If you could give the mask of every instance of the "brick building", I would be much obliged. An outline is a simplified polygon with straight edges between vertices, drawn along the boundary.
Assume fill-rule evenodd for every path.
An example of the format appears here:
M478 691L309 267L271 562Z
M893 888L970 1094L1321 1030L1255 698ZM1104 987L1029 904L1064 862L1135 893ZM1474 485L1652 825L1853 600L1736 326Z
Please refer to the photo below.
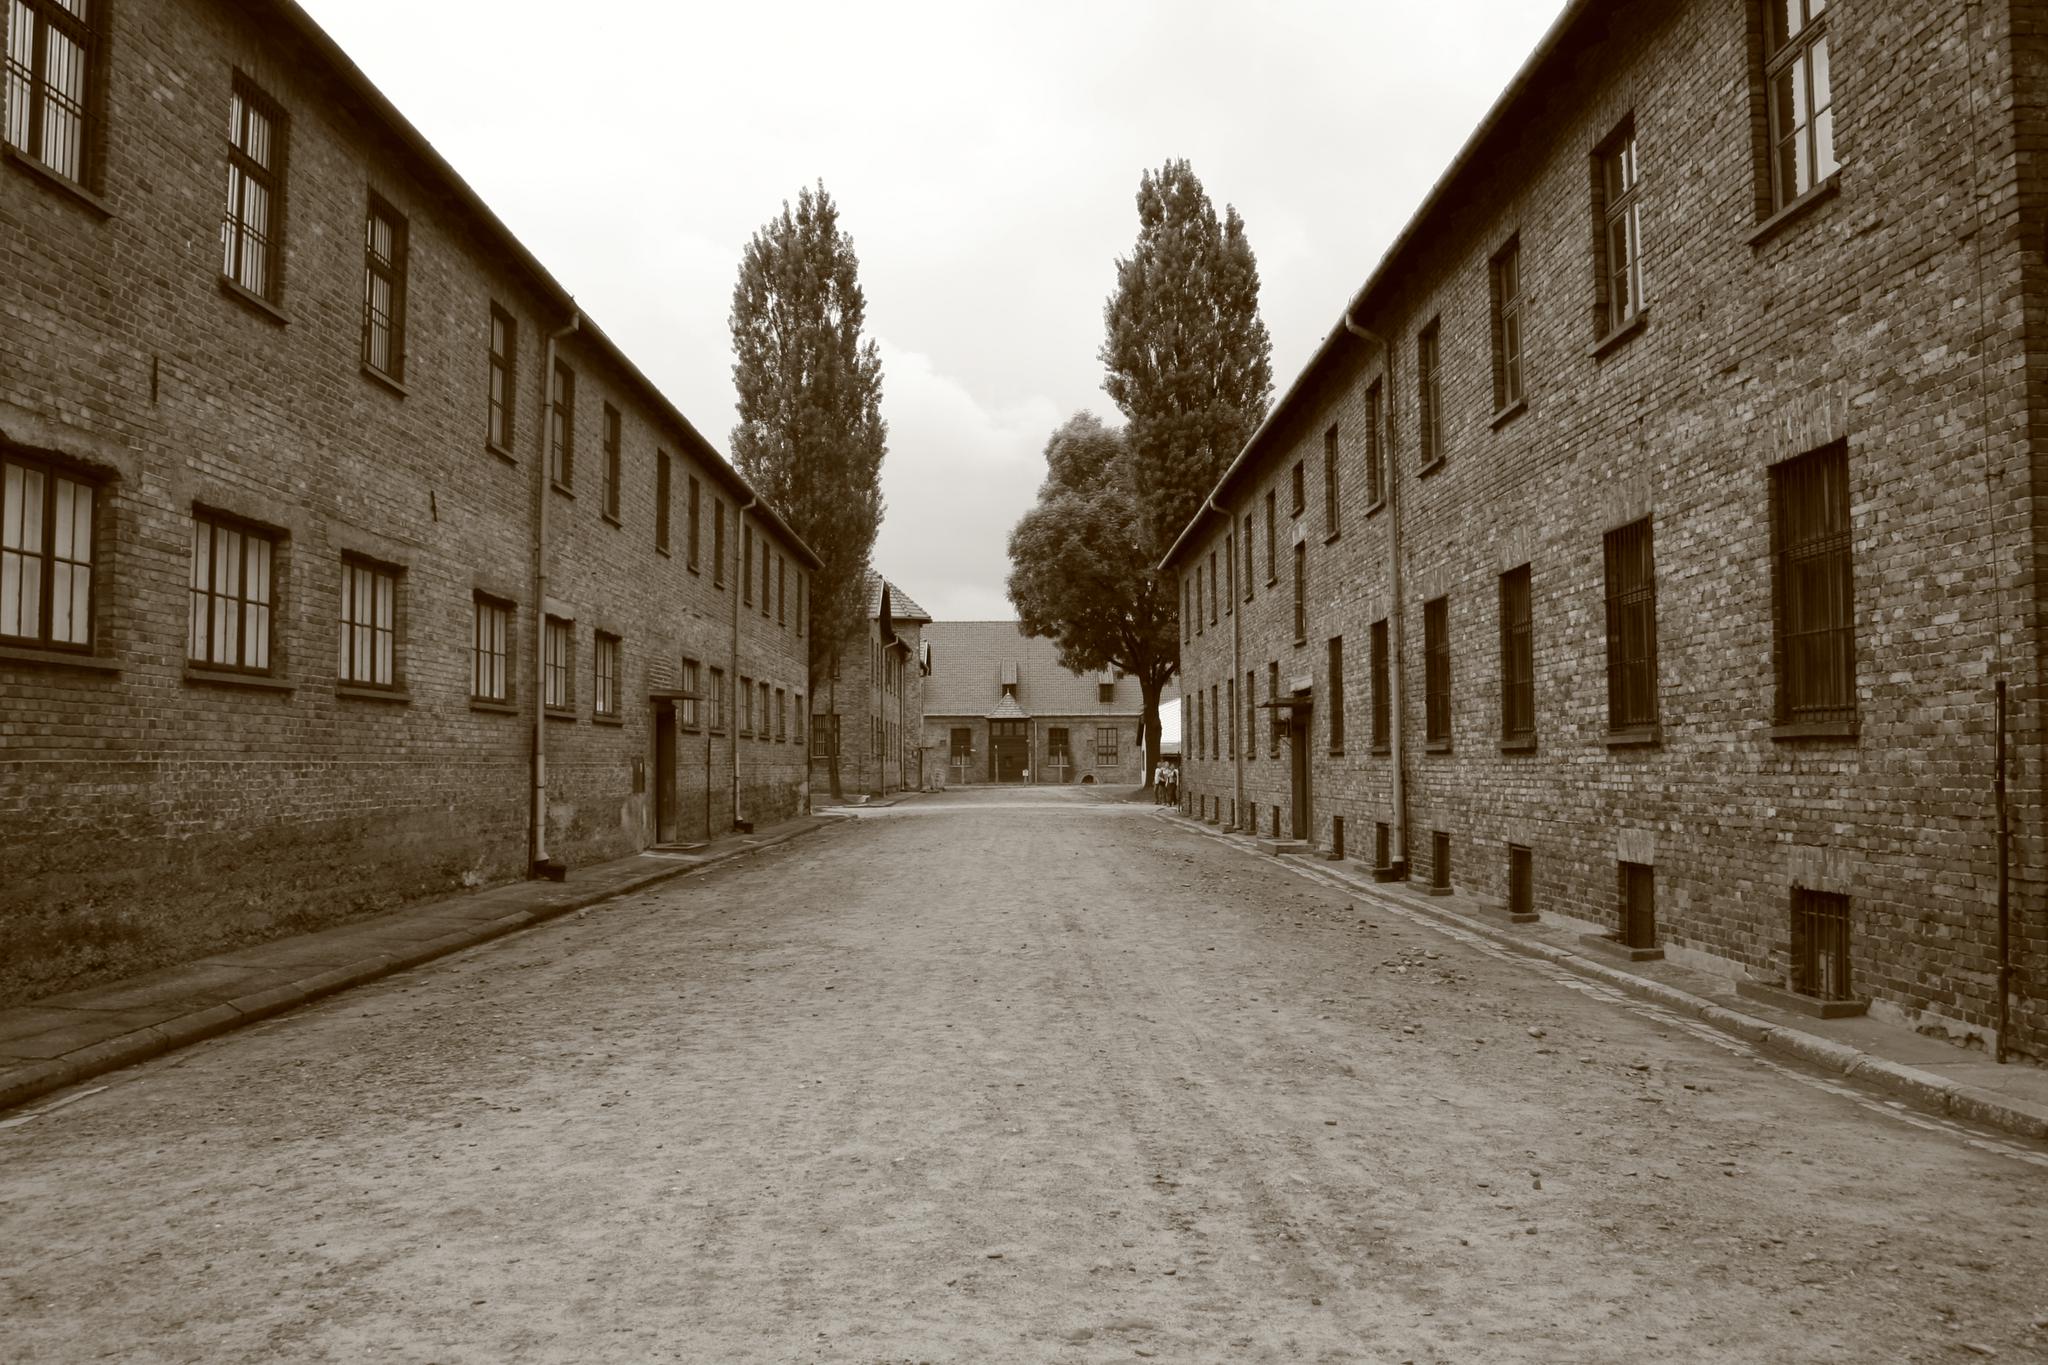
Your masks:
M190 918L200 947L208 914L250 904L283 905L299 923L525 870L533 853L572 863L794 814L805 806L806 583L816 559L300 9L282 0L10 0L8 87L0 198L0 789L0 920L122 907Z
M944 766L944 781L957 785L1000 782L1137 784L1144 781L1143 705L1137 680L1114 673L1077 675L1060 664L1055 641L1025 635L1016 621L932 622L925 630L931 661L924 693L925 745Z
M811 781L816 792L829 792L831 758L836 747L842 792L875 795L922 788L927 757L921 747L925 649L921 631L931 618L915 601L879 574L868 573L863 635L845 643L835 668L815 695L811 748Z
M1574 0L1477 130L1230 469L1165 561L1182 590L1185 798L1193 815L1277 835L1581 926L1634 956L1662 951L1818 1009L1870 1008L1936 1031L1987 1040L2001 1025L2000 885L2009 877L2010 1046L2048 1055L2040 690L2044 379L2048 6L1896 0L1704 0L1643 5ZM2000 836L1999 687L2006 695L2007 843Z

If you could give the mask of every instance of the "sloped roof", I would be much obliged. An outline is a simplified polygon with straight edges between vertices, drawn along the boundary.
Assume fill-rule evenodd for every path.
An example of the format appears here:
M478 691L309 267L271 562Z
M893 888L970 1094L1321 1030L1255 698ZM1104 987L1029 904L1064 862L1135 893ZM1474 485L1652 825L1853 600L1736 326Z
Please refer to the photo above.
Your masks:
M1030 714L1024 710L1015 697L1005 693L988 714L988 719L995 720L1028 719Z
M1138 716L1142 711L1142 694L1136 679L1124 676L1116 681L1114 702L1106 705L1099 701L1095 674L1076 675L1059 665L1055 641L1025 636L1015 621L951 621L927 623L922 636L931 648L931 672L924 682L924 709L928 716L989 716L1002 697L1001 669L1008 662L1018 667L1017 699L1025 713L1034 716Z
M866 615L868 619L876 619L880 614L883 585L886 581L889 589L892 620L919 623L931 622L931 616L892 581L887 581L882 575L870 571L866 577L867 597Z

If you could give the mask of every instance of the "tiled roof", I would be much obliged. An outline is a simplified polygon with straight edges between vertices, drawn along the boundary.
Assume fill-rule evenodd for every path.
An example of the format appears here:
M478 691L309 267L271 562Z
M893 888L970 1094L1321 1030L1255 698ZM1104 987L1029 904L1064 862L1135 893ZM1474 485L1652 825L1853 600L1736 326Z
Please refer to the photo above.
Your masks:
M1074 675L1059 664L1055 641L1025 636L1016 621L948 621L926 624L922 636L930 647L932 668L924 684L924 710L930 716L989 716L1002 697L1002 669L1005 664L1017 665L1017 699L1024 713L1034 716L1138 716L1142 711L1141 691L1135 678L1118 678L1112 703L1104 705L1098 698L1098 679L1094 674Z
M1005 693L988 714L988 719L997 720L1028 719L1029 715L1021 706L1014 696Z
M895 583L889 582L891 611L893 620L909 622L928 622L933 618ZM871 571L867 576L867 604L866 611L868 619L876 619L880 613L883 576Z

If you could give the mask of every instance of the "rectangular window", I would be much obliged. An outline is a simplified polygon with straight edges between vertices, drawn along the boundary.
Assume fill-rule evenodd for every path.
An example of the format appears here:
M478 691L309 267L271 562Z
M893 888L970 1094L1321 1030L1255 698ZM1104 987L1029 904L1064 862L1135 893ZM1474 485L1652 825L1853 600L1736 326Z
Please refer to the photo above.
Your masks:
M512 611L510 605L478 594L473 603L472 699L504 703L510 700L510 639Z
M1418 430L1421 466L1425 471L1443 458L1440 371L1440 321L1433 319L1417 335Z
M776 557L776 604L775 613L778 626L786 626L787 561L779 552Z
M1306 544L1298 541L1293 547L1294 625L1294 639L1296 644L1304 643L1307 635L1307 617Z
M786 709L787 695L784 689L776 688L774 692L775 708L775 737L778 742L787 740Z
M544 706L550 711L571 711L574 705L573 672L573 622L550 616L545 618L544 629L543 696Z
M1119 730L1113 726L1097 726L1096 731L1096 743L1095 748L1096 766L1113 766L1118 762L1119 744Z
M742 520L741 564L742 572L742 600L744 605L752 606L754 599L753 544L751 526Z
M620 489L622 454L622 421L619 412L608 403L603 406L603 444L604 464L601 489L602 514L616 522L620 512ZM665 545L666 534L662 538Z
M397 619L397 573L390 569L355 560L344 560L341 565L338 678L342 684L395 689L398 682L396 655Z
M1267 561L1267 582L1270 587L1277 583L1277 490L1269 489L1265 497Z
M1834 147L1827 6L1827 0L1765 0L1767 21L1765 75L1768 92L1772 162L1773 208L1783 208L1835 173L1838 168Z
M1371 745L1375 753L1387 753L1390 749L1391 700L1389 672L1389 637L1388 622L1385 618L1372 623L1370 630Z
M375 194L371 195L366 216L364 289L361 360L371 368L394 379L402 380L404 371L407 221Z
M1251 514L1247 513L1242 519L1242 541L1243 591L1244 600L1248 602L1254 600L1255 593L1254 552L1254 528Z
M1447 597L1438 597L1424 604L1425 650L1425 740L1430 748L1440 750L1449 748L1451 740L1451 676Z
M1369 387L1366 394L1365 428L1367 497L1369 506L1376 506L1385 500L1386 492L1383 447L1383 384L1377 378Z
M770 738L770 711L771 685L765 681L757 683L759 709L758 736L764 742Z
M550 477L554 485L566 491L573 488L575 376L566 363L558 359L555 363L551 389L550 422Z
M1635 131L1631 120L1615 134L1597 155L1596 191L1600 199L1599 286L1603 307L1600 319L1600 335L1610 334L1633 320L1643 304L1641 253L1640 172Z
M1205 625L1204 616L1204 590L1201 569L1198 562L1193 575L1194 593L1194 633L1199 636L1203 633Z
M1217 552L1212 550L1208 557L1209 623L1213 625L1218 623L1218 605L1221 595L1218 589L1218 565Z
M1647 518L1607 533L1605 540L1608 681L1610 729L1616 731L1646 728L1657 724L1657 681L1655 591L1651 520Z
M1336 539L1341 533L1339 446L1339 427L1334 424L1324 433L1324 465L1325 531L1326 539Z
M1235 759L1237 752L1235 720L1237 703L1237 682L1234 673L1226 682L1225 709L1222 714L1224 720L1228 722L1230 728L1225 732L1226 740L1226 757Z
M794 741L800 746L805 743L805 718L807 714L804 694L793 694L792 713L794 726L793 735Z
M738 694L735 718L739 736L751 736L754 726L754 689L753 680L744 674L738 678Z
M1256 761L1259 750L1257 741L1258 729L1258 709L1256 689L1256 672L1248 669L1244 682L1246 733L1245 753L1248 761Z
M1280 727L1278 723L1278 712L1276 708L1272 712L1272 723L1267 726L1269 741L1269 756L1277 757L1280 750ZM1277 702L1279 698L1279 667L1277 661L1269 661L1268 670L1268 702Z
M812 728L811 753L813 758L824 759L832 757L838 750L839 718L836 714L821 714L813 718Z
M725 507L723 502L714 498L713 541L713 556L714 586L723 588L725 582Z
M687 499L687 567L696 572L700 566L700 512L701 490L699 479L693 474L688 476Z
M1851 999L1849 947L1849 899L1846 895L1795 888L1792 894L1792 927L1793 987L1798 993L1824 1000L1846 1000Z
M508 313L493 303L490 310L487 442L493 449L510 454L513 442L513 417L516 388L516 320Z
M1618 896L1620 903L1620 930L1617 936L1623 944L1631 948L1648 949L1656 947L1655 894L1654 868L1649 865L1621 861L1618 865Z
M1206 714L1207 700L1206 695L1197 689L1195 695L1195 756L1198 761L1206 759L1207 755L1206 750L1207 722Z
M1531 848L1511 843L1508 847L1509 860L1507 909L1511 917L1534 916L1533 899L1533 860Z
M680 724L684 730L695 731L699 728L703 712L702 699L699 693L701 671L699 660L685 659L681 663L680 690L690 695L683 698L680 703Z
M1515 236L1490 263L1494 399L1495 412L1504 412L1523 400L1522 299L1519 238Z
M655 504L655 538L657 550L667 554L671 543L672 469L671 456L665 451L657 450ZM694 523L695 479L691 478L692 505L691 556L690 567L695 568L695 527Z
M708 725L713 732L722 733L726 730L726 673L721 669L713 666L710 670L710 686L708 696Z
M1098 703L1104 705L1113 704L1115 699L1115 682L1098 682Z
M270 532L194 512L188 631L188 661L204 667L263 673L270 671L275 537Z
M619 637L598 631L595 635L594 664L594 712L597 716L617 718L622 715L622 643Z
M273 304L279 299L278 244L284 213L286 123L281 108L238 73L231 89L227 198L222 230L223 275L234 284Z
M799 638L804 635L806 626L805 607L805 577L800 569L795 576L796 584L796 606L794 618L795 633Z
M1180 608L1180 619L1182 626L1182 639L1184 644L1192 639L1191 589L1189 580L1185 576L1182 580L1182 590Z
M761 556L761 608L764 618L772 614L770 564L772 551L765 534L760 540Z
M1507 740L1534 738L1534 694L1530 567L1525 565L1500 576L1501 679L1502 737Z
M1345 744L1345 707L1342 636L1330 638L1327 643L1327 658L1326 707L1328 714L1329 752L1333 755L1343 755Z
M91 0L11 0L5 75L6 142L79 186L86 184L92 147L94 40Z
M1776 720L1781 724L1847 724L1856 718L1854 609L1851 552L1851 513L1845 443L1838 443L1771 467L1769 471L1772 525L1776 692Z
M1290 515L1299 516L1305 511L1305 476L1303 463L1297 460L1290 469L1290 482L1291 500Z

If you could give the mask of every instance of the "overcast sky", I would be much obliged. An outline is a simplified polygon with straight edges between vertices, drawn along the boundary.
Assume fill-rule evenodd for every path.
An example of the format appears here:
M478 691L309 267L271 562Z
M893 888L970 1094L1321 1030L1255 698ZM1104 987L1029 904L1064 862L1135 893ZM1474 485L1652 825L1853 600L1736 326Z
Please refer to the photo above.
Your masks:
M939 619L1008 618L1006 538L1043 479L1043 444L1055 425L1082 408L1121 422L1101 388L1102 307L1137 230L1134 195L1141 170L1185 156L1215 202L1240 209L1259 263L1277 390L1285 387L1561 7L1560 0L1477 0L1422 6L1392 0L1023 4L684 3L608 0L571 7L531 0L302 0L303 4L641 367L722 451L735 418L727 315L742 245L799 187L822 178L856 244L871 333L881 346L889 443L876 565Z

